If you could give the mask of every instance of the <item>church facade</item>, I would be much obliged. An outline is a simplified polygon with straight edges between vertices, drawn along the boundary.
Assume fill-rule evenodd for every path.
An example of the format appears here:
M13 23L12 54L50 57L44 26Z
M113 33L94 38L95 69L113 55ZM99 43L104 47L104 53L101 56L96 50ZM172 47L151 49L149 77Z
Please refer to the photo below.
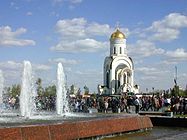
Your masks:
M103 71L104 77L104 88L103 92L107 93L108 94L118 94L126 92L134 92L134 93L138 91L138 87L136 84L134 87L134 65L132 60L131 57L128 56L127 51L126 41L126 37L119 29L115 29L117 30L113 33L112 34L110 38L110 55L105 58L104 65L104 73Z

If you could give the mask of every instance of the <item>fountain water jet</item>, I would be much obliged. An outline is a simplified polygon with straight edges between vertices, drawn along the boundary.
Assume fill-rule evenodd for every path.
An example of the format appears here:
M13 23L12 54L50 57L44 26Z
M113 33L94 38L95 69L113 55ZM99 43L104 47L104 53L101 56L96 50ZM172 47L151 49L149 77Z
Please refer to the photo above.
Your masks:
M24 66L22 78L22 82L20 98L20 108L21 116L25 117L26 118L30 118L33 107L33 105L32 100L34 95L33 94L33 90L32 73L32 67L30 62L28 61L24 61Z
M63 67L61 63L58 63L57 74L57 90L56 97L57 95L56 100L56 110L58 115L63 115L68 113L69 111L67 96L67 91L65 85L65 76Z
M36 110L36 103L34 99L36 99L35 97L37 96L34 85L33 75L31 63L28 61L24 61L24 65L22 74L22 78L21 91L19 99L20 107L20 112L11 112L15 110L8 110L8 112L0 112L0 125L2 122L11 123L24 123L28 121L29 122L33 120L51 120L49 121L55 120L55 121L59 120L70 119L76 117L80 118L81 117L94 117L93 113L92 115L86 114L80 114L70 113L69 105L67 96L66 83L65 76L62 64L60 63L58 64L57 71L57 83L56 88L57 86L57 91L56 96L57 94L56 105L56 113L55 115L53 111L42 111Z

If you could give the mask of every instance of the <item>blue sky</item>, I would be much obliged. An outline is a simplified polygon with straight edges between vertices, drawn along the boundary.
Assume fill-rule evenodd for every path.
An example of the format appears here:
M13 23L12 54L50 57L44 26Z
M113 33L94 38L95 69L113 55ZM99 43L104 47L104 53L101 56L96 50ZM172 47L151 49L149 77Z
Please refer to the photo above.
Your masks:
M159 0L143 0L139 1L131 0L39 0L2 0L0 6L0 69L3 73L5 81L5 85L9 85L20 82L21 78L24 60L29 60L32 64L35 78L42 77L44 86L55 83L57 62L62 62L67 76L67 81L68 85L74 84L82 89L84 85L88 86L92 92L97 92L97 85L103 83L103 67L104 59L109 53L109 39L111 34L115 29L119 21L120 29L127 37L127 43L128 55L132 57L135 65L135 84L140 85L141 91L145 91L146 88L150 89L168 89L173 86L174 72L175 65L178 69L178 84L185 89L187 82L187 48L186 44L187 30L187 1L183 0L178 1L176 0L167 1Z

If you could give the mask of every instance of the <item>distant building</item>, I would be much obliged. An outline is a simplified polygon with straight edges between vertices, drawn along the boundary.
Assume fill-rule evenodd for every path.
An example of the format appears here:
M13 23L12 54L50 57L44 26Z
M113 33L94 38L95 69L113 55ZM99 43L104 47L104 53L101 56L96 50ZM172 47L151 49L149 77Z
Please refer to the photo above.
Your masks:
M118 29L116 29L116 31L111 35L110 40L110 56L108 56L105 58L104 65L104 84L103 86L105 92L109 94L119 94L123 92L136 92L136 94L139 90L139 88L136 84L136 86L134 86L134 65L132 60L127 54L126 38L124 34Z

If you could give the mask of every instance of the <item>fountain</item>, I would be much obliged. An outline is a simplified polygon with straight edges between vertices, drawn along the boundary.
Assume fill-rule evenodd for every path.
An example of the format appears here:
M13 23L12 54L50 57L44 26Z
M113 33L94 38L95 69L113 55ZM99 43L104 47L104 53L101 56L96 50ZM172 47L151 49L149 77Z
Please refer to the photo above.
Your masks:
M58 64L57 71L57 81L56 88L57 86L56 99L56 114L53 113L55 112L49 111L37 111L36 109L36 105L35 100L36 94L34 86L33 87L34 84L32 76L32 67L30 62L28 61L24 61L24 65L22 77L22 82L20 98L20 111L21 116L27 119L35 119L52 120L56 119L60 120L64 119L62 116L80 117L85 115L79 115L71 113L70 115L70 113L67 96L67 91L65 85L65 76L63 67L61 63Z
M24 68L22 78L22 82L20 98L20 108L21 116L25 117L26 118L30 118L35 103L33 103L34 95L36 94L34 94L32 78L32 67L30 62L28 61L24 61Z
M57 69L57 80L56 107L56 113L52 112L50 113L41 113L38 111L34 112L35 102L33 102L36 95L36 93L33 87L32 67L30 61L24 61L24 66L22 78L22 82L20 98L20 112L21 116L17 114L9 115L1 115L5 113L3 112L0 116L0 138L7 139L13 138L16 139L74 139L85 138L94 136L98 136L122 132L145 129L152 127L152 123L151 123L149 118L136 115L126 114L107 114L93 114L85 113L87 114L77 113L79 114L70 113L68 105L67 93L65 85L65 76L62 64L59 62ZM2 93L3 78L1 70L0 72L0 89ZM112 126L112 129L111 129L107 126Z
M65 76L63 67L61 63L58 63L57 74L57 90L56 97L57 95L56 102L56 110L58 115L64 115L70 112L69 111L67 96L67 91L65 85Z

